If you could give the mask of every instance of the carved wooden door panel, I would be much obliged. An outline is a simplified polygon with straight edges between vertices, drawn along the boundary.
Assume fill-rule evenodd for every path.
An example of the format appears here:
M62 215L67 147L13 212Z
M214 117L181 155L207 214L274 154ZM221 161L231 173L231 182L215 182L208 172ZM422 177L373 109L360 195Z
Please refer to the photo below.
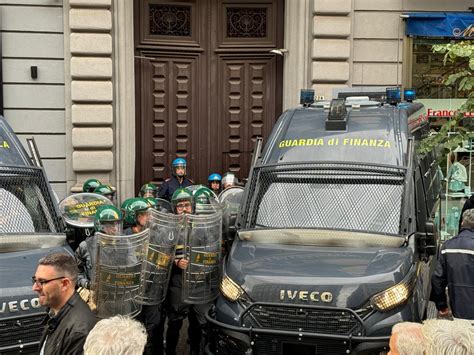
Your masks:
M207 0L181 1L142 0L135 2L136 73L137 140L136 187L147 181L160 182L170 174L169 167L175 157L180 156L188 159L189 175L198 182L205 183L209 172L234 171L241 179L248 175L250 158L255 138L259 136L267 137L281 110L282 82L282 59L270 53L271 49L283 47L283 0L246 1Z

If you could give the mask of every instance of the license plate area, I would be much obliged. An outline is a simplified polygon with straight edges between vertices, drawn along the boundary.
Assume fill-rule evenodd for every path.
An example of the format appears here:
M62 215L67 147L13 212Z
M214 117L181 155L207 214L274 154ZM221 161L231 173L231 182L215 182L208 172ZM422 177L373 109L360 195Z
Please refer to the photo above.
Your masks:
M313 355L317 355L317 348L316 344L298 343L291 343L283 342L282 345L281 354L284 355L302 354Z

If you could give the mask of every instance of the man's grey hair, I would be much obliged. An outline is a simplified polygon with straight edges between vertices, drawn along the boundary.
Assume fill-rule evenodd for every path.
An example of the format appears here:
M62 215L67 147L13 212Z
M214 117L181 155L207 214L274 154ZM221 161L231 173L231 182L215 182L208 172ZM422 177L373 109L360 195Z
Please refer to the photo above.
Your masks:
M403 322L397 324L393 326L392 331L392 335L396 333L396 343L395 343L397 350L400 355L424 355L426 349L426 345L423 336L421 332L422 325L419 323L407 322Z
M474 228L474 209L469 209L464 212L462 216L462 226L463 228L472 229Z
M423 335L428 345L427 354L434 355L467 355L474 354L474 328L470 321L461 319L449 320L434 319L425 321L421 329Z
M142 355L147 341L147 334L143 325L137 321L130 318L118 315L110 318L99 321L87 336L84 346L84 355Z
M38 263L39 265L52 266L57 272L61 274L61 276L65 276L72 280L75 284L77 277L78 271L77 265L75 259L70 255L63 253L55 252L57 253L51 253L40 259Z

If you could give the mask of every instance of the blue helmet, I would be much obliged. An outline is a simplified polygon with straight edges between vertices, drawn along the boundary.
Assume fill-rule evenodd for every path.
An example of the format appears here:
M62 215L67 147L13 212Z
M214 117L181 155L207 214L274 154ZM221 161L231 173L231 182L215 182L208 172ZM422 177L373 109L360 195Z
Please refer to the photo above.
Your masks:
M172 169L173 175L174 175L181 178L182 177L186 176L186 160L183 158L177 158L173 160L172 165ZM179 173L178 171L179 168Z
M177 158L173 160L172 165L174 167L179 166L177 165L182 165L186 166L186 160L183 158Z
M216 173L213 173L209 175L208 180L209 182L214 181L218 181L220 182L222 178L220 174Z

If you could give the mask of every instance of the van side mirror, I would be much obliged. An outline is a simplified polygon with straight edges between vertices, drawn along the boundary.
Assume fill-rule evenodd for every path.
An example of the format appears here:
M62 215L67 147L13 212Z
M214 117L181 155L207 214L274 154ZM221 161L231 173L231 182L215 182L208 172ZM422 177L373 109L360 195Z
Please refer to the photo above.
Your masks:
M435 255L437 249L436 228L435 224L431 219L425 223L425 227L423 232L417 232L416 237L416 244L419 252L422 258L426 258L430 256Z

